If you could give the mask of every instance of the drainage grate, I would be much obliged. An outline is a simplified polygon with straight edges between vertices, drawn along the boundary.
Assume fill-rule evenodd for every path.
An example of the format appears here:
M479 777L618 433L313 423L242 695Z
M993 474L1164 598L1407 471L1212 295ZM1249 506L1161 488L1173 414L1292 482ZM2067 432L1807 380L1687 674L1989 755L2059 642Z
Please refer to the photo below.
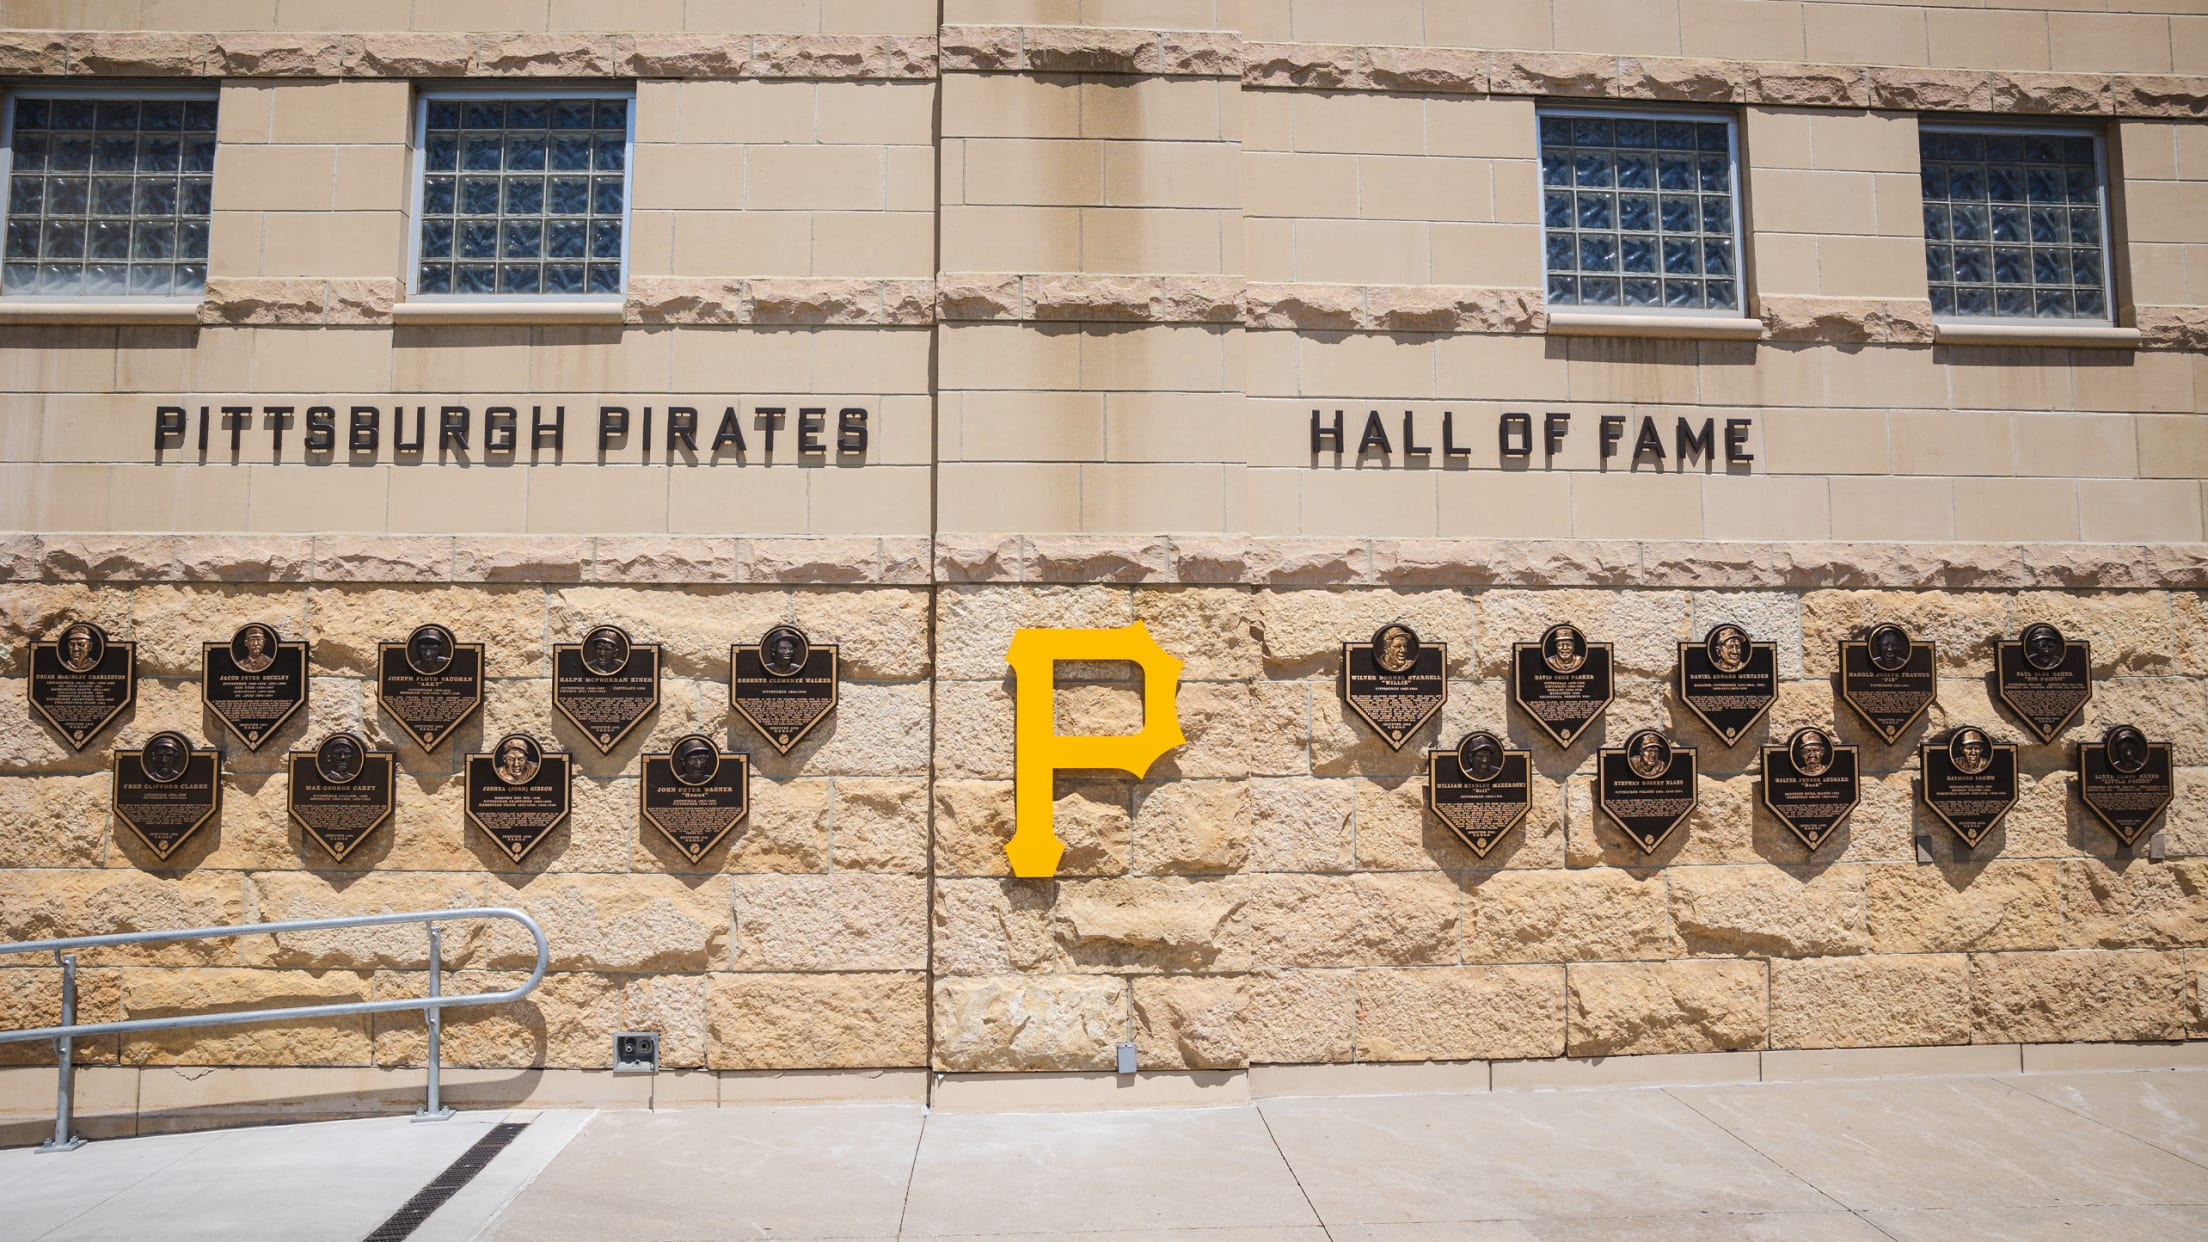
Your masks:
M368 1235L365 1242L401 1242L415 1232L433 1213L476 1176L526 1128L526 1123L502 1123L496 1125L389 1218Z

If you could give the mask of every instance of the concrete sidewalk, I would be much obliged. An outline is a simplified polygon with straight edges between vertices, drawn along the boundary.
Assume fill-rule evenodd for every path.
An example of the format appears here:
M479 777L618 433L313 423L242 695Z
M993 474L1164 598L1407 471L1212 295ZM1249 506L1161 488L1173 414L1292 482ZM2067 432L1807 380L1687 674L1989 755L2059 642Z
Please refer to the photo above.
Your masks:
M957 1114L875 1105L648 1112L473 1113L430 1126L389 1119L114 1140L62 1156L0 1151L0 1239L362 1239L500 1120L528 1121L519 1138L410 1236L414 1240L991 1238L1003 1242L1082 1235L1088 1242L1204 1242L1771 1238L1825 1240L2208 1238L2208 1071L2171 1070L1557 1091L1267 1099L1246 1107L1077 1113Z

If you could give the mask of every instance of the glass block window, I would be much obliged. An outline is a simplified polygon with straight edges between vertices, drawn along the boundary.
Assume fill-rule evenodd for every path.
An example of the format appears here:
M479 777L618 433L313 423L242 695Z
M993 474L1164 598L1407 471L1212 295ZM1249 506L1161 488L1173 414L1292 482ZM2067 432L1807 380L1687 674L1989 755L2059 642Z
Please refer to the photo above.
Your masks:
M205 285L217 108L215 98L18 95L10 100L8 122L10 155L0 295L195 296Z
M2111 319L2106 270L2105 187L2100 140L2092 134L1950 129L1925 126L1920 132L1928 283L1934 315L1961 318Z
M626 97L493 97L458 95L423 100L415 292L426 295L545 296L619 295L623 293L631 103Z
M1729 119L1657 114L1598 115L1554 111L1540 115L1546 285L1548 305L1737 313L1740 304L1734 125Z

